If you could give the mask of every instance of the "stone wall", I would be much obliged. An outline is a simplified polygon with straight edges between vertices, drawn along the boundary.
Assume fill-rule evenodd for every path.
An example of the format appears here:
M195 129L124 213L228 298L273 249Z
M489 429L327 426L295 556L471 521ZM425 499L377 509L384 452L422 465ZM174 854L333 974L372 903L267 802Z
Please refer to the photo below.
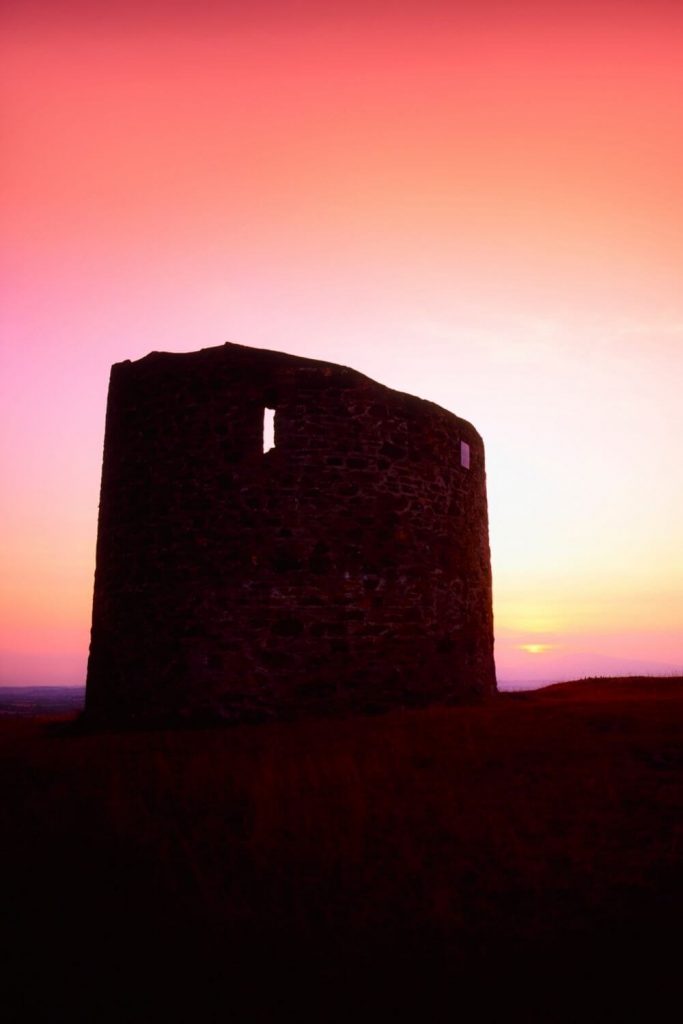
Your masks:
M346 367L234 345L185 354L156 353L112 367L106 425L86 715L127 720L217 717L232 719L392 707L469 699L495 690L490 569L483 443L473 426L433 404L387 388ZM265 407L275 409L275 448L263 453L263 420Z

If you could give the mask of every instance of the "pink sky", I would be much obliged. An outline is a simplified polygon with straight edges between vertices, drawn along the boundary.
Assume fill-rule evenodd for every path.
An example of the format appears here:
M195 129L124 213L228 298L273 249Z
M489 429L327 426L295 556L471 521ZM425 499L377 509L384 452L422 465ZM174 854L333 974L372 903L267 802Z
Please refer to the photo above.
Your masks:
M474 422L487 446L499 680L565 679L578 674L683 669L683 402L683 191L683 7L677 3L388 3L188 2L128 3L10 0L4 5L2 53L2 450L1 683L82 683L87 649L106 390L110 363L156 350L187 351L231 340L346 363L389 385L431 399Z

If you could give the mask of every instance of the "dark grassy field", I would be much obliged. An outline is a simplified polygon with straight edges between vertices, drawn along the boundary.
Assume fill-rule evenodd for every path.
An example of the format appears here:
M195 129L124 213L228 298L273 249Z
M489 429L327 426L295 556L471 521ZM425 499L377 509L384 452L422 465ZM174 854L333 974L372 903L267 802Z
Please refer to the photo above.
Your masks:
M1 719L0 744L4 975L0 1011L4 1020L181 1021L647 1021L678 1014L683 906L683 679L628 679L575 682L525 694L504 694L485 706L398 712L383 716L198 730L80 735L62 731L57 717Z

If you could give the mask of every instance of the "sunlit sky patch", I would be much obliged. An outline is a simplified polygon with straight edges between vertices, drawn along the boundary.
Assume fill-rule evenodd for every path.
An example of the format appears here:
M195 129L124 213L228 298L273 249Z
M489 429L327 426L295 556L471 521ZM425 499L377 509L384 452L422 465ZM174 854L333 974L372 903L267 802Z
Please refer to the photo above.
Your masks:
M82 682L87 648L108 365L158 349L186 351L230 340L348 364L382 382L437 402L473 422L486 441L499 679L520 679L533 661L555 678L600 668L668 670L683 667L682 295L683 235L683 6L664 2L450 3L219 3L8 0L0 66L5 150L0 175L2 202L2 449L1 681L8 682ZM536 659L519 646L552 644Z

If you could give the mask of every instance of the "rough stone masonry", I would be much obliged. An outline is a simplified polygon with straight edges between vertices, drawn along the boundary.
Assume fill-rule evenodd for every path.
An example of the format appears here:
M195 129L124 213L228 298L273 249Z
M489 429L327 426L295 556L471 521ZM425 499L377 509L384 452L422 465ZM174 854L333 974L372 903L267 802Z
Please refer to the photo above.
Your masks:
M348 711L365 711L474 699L495 691L491 578L483 442L469 423L429 402L391 390L346 367L270 351L228 344L187 354L155 353L112 366L106 423L85 718L131 722L213 719L238 720ZM274 446L264 452L264 417L274 411Z

